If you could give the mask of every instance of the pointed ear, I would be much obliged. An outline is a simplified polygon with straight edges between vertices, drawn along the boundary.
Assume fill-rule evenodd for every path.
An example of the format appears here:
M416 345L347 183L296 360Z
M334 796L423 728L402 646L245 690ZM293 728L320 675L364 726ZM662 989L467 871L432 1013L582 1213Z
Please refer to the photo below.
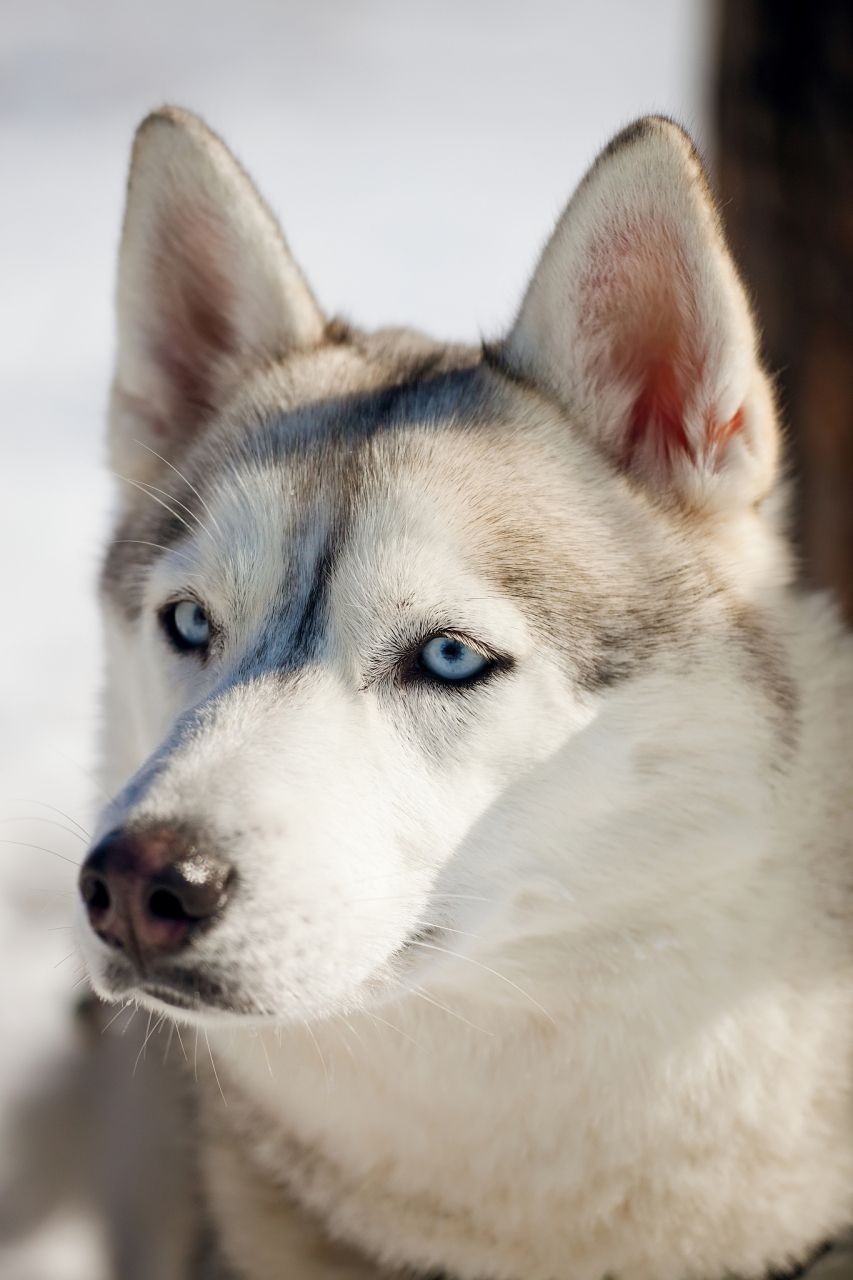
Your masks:
M183 453L247 369L321 340L325 328L322 314L295 264L272 214L227 148L196 116L174 108L165 108L149 116L138 129L133 150L118 270L118 351L110 414L110 452L115 471L134 480L150 480L163 465L155 455L171 461Z
M745 294L728 252L701 164L687 136L669 120L647 117L624 131L601 153L570 202L542 256L501 356L511 372L535 383L561 403L618 468L658 491L705 510L753 502L767 494L776 476L778 440L772 397L757 357L755 328Z

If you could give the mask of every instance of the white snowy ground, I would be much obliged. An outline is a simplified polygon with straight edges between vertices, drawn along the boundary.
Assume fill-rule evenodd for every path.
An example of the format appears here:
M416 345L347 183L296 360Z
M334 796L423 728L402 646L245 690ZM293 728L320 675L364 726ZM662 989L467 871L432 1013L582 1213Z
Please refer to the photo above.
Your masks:
M609 135L638 114L660 110L684 121L703 140L706 69L712 37L706 0L395 0L0 0L0 735L0 1188L13 1173L13 1132L26 1103L72 1044L66 1010L79 972L69 925L75 863L85 846L73 829L88 826L99 795L93 778L100 652L94 581L112 496L102 463L103 417L112 351L111 296L126 163L133 127L150 107L169 100L198 109L226 138L261 185L324 307L368 326L401 322L461 340L498 334L510 320L540 245L584 168ZM96 1237L84 1221L65 1215L23 1243L0 1251L0 1280L102 1280ZM43 1159L51 1164L62 1158L58 1134Z

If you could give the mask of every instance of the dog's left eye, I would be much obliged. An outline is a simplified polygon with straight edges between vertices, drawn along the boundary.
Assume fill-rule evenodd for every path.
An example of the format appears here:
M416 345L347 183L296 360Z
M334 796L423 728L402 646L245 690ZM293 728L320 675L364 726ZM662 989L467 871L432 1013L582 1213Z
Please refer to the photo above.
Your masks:
M458 639L445 635L435 637L426 643L418 654L418 662L421 668L430 675L443 682L454 683L470 680L481 674L493 664L481 654Z
M161 615L166 632L173 644L180 650L200 650L205 648L209 642L211 634L211 626L207 615L202 606L193 600L181 600L168 606Z

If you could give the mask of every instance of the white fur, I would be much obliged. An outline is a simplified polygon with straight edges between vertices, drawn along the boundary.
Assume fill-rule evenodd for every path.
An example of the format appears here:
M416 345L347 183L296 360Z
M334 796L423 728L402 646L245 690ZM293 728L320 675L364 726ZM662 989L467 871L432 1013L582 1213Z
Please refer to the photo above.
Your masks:
M333 510L311 460L227 462L192 528L141 574L138 618L107 601L110 642L108 785L124 788L100 825L201 822L238 869L240 896L192 951L199 973L224 965L239 994L230 1013L202 1008L177 1015L205 1027L228 1107L208 1093L202 1161L224 1248L246 1280L364 1274L365 1263L321 1258L294 1225L293 1200L313 1212L332 1234L381 1262L475 1280L679 1280L765 1273L798 1262L849 1224L853 1208L853 969L849 862L853 656L832 609L793 590L773 498L778 435L748 309L690 145L673 125L655 120L598 160L556 229L500 358L533 386L498 379L488 428L440 429L418 422L363 447L367 497L356 501L332 575L325 628L309 662L283 676L273 660L238 673L272 619L284 663ZM118 386L158 410L166 455L198 482L257 423L309 403L370 391L389 379L383 347L320 347L320 315L218 140L175 112L138 144L125 237ZM197 204L198 191L240 263L224 252L222 268L241 298L237 348L209 378L218 413L181 443L168 377L138 335L166 321L144 274L163 200ZM514 662L507 673L466 695L401 688L386 668L397 637L416 625L466 633ZM689 448L673 452L642 440L625 461L625 428L659 317L666 330L648 360L675 359ZM611 606L624 622L659 593L660 624L639 631L631 674L597 688L582 679L582 647ZM223 649L206 667L167 649L156 610L191 586L222 625ZM547 609L496 585L496 561L511 556L570 595L565 627L578 626L577 654L546 624ZM119 412L113 450L169 500L170 473L142 458ZM82 926L94 983L107 996L107 948ZM139 998L160 1014L176 1010L143 989Z

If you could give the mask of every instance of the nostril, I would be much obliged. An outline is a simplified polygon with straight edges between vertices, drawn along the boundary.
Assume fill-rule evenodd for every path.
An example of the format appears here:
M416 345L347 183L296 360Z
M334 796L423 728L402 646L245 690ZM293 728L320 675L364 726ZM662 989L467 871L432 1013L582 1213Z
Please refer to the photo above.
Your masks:
M176 953L196 935L216 920L226 904L234 879L233 869L210 852L195 847L183 833L162 827L132 831L117 830L104 837L88 856L80 872L79 889L92 929L107 945L125 952L141 972L155 955Z
M81 893L87 907L92 911L107 911L111 904L111 897L106 882L99 876L90 874L83 877L81 881Z
M163 888L158 888L150 896L148 900L148 911L151 916L158 919L178 921L190 921L192 918L184 908L177 895Z

